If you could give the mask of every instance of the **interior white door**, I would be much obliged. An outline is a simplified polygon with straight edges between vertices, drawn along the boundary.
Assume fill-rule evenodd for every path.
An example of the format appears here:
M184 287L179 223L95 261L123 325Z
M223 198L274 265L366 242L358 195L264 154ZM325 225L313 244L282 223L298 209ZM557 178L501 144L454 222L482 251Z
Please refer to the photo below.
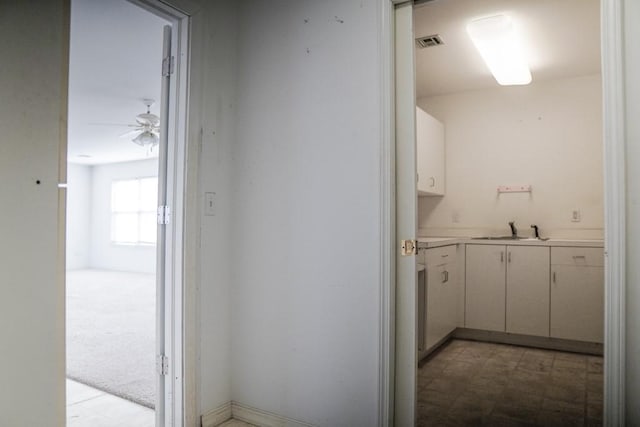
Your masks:
M416 239L417 230L416 146L415 123L415 84L413 18L413 5L411 1L395 7L395 104L396 200L396 238L401 239ZM396 254L396 286L395 371L396 375L395 400L395 426L410 426L415 425L417 356L417 272L415 256L401 256L399 244L395 249Z
M170 380L174 367L171 358L171 335L168 327L167 315L171 315L171 293L167 289L168 280L171 276L168 270L171 264L168 260L168 252L170 248L167 244L167 226L169 225L171 208L168 202L168 183L167 179L169 144L169 104L171 77L165 58L171 58L171 26L166 25L163 32L163 53L162 82L160 108L160 131L158 185L158 222L156 276L156 357L157 361L156 378L156 427L172 425L172 410L173 406Z
M69 21L68 1L52 0L38 3L0 1L0 50L7 59L0 70L0 127L2 134L0 145L0 198L2 205L0 228L0 335L3 344L0 353L0 426L64 426L65 418L65 190L57 185L66 182L66 141Z

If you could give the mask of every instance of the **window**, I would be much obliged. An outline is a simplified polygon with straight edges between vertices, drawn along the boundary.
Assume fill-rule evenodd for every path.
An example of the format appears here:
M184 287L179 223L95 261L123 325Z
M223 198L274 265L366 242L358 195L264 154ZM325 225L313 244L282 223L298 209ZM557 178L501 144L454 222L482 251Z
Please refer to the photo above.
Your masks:
M111 190L111 242L119 244L152 245L156 243L157 223L157 190L158 182L157 177L147 177L128 180L113 181Z

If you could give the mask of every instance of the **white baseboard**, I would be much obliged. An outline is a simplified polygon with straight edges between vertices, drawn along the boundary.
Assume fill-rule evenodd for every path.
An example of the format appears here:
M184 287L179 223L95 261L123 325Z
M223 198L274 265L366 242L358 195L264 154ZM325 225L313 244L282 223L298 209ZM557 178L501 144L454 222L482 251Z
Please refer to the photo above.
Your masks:
M603 344L562 339L557 338L543 337L524 335L502 332L480 330L464 328L457 328L452 334L453 338L465 339L515 345L561 351L581 353L603 356Z
M314 425L281 416L244 405L236 402L232 402L232 414L233 418L262 427L311 427Z
M202 427L216 427L231 419L238 420L261 427L313 427L313 425L254 408L233 401L207 413L202 416Z
M202 427L216 427L231 419L232 417L232 402L228 402L223 405L201 416Z

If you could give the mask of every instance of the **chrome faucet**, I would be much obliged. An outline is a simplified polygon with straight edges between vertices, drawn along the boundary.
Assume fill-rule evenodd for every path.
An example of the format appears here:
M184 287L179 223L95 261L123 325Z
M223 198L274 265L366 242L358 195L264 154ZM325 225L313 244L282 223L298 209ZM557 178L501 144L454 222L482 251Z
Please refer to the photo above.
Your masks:
M536 239L540 239L539 231L539 227L538 226L534 224L535 225L531 225L531 229L532 227L534 230L534 235Z
M512 221L508 223L511 229L512 236L510 236L514 239L517 239L517 230L515 226L515 221Z

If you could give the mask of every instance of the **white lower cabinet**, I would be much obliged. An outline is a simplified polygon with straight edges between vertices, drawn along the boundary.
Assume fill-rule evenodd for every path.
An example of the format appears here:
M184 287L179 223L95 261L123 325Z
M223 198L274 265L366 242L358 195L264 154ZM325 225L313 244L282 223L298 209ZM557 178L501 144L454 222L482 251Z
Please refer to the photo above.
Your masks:
M465 309L465 327L475 329L543 336L549 336L549 247L527 246L478 245L466 245L466 286Z
M465 305L465 328L498 331L505 331L505 277L506 247L498 245L485 245L467 244L466 249L466 282Z
M465 328L565 339L602 344L604 331L604 254L602 248L584 247L556 247L517 245L466 244Z
M551 251L551 282L550 333L551 337L599 343L603 343L604 325L604 256L602 248L553 247Z
M550 252L549 247L531 246L507 246L506 310L506 332L513 333L549 337L549 277L550 266L549 262Z
M457 318L456 269L451 263L428 268L427 273L427 289L426 344L427 350L431 349L434 345L438 343L456 328Z
M419 344L424 341L424 346L419 346L419 357L426 355L434 346L440 342L457 327L458 306L458 294L459 290L457 274L456 256L457 246L451 245L438 248L426 249L425 254L426 274L425 293L419 292L419 298L425 298L417 305L425 307L424 314L419 311L418 320L426 323L417 330L422 330L424 335L418 337Z

